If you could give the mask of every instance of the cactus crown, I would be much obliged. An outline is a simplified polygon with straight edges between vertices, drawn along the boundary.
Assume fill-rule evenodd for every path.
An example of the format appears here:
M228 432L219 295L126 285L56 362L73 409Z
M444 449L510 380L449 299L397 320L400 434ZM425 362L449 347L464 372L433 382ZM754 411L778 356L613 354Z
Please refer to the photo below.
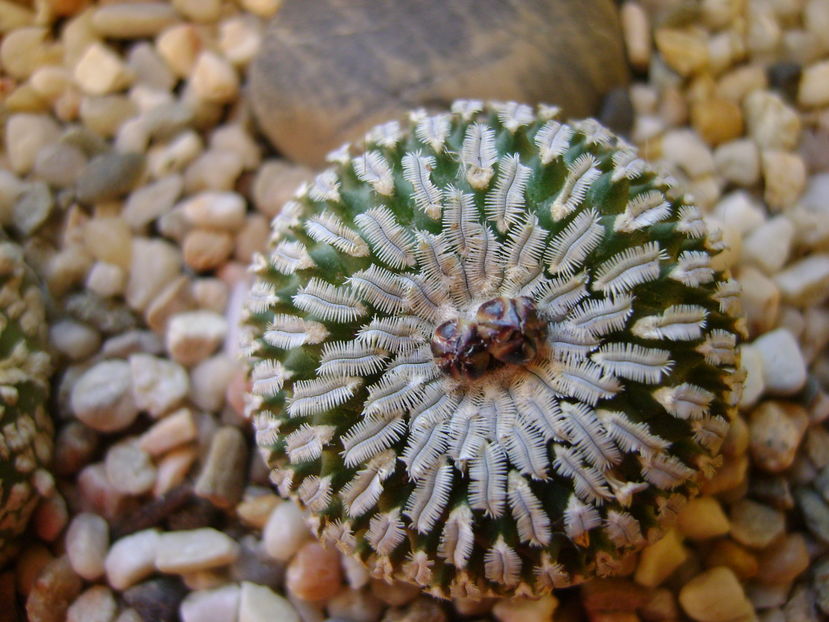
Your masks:
M368 564L375 576L412 581L441 597L477 597L502 594L540 594L596 574L613 574L626 555L654 537L713 465L739 392L736 283L710 265L721 244L708 232L699 211L627 145L593 120L563 124L552 107L458 100L447 114L411 113L408 129L393 121L370 130L359 156L345 147L330 155L332 166L302 188L274 220L270 251L251 266L257 277L248 301L248 350L253 388L248 405L257 429L257 439L282 494L297 498L311 513L321 535Z

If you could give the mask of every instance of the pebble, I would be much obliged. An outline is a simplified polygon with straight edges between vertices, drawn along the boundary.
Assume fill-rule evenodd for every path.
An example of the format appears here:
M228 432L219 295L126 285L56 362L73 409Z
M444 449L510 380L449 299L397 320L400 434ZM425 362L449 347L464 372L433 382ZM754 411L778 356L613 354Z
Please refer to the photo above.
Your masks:
M239 89L239 79L235 69L226 59L214 52L206 50L200 53L195 62L190 80L194 92L197 98L212 103L224 104L232 100L237 96Z
M126 283L126 272L122 267L106 262L95 262L89 270L86 280L86 287L95 293L105 298L117 296L123 293Z
M185 398L189 391L189 381L187 373L181 366L174 362L143 353L137 353L130 356L129 360L133 381L132 389L135 402L139 409L147 412L157 419L174 408Z
M801 194L805 185L806 177L806 168L802 158L799 154L776 150L765 150L760 153L765 184L764 198L769 207L773 210L783 210L792 206Z
M215 589L193 591L186 596L181 603L179 613L182 622L236 622L242 588L235 584L228 584Z
M696 576L683 586L679 594L679 602L686 614L700 622L722 622L752 615L752 608L738 579L730 569L720 566L706 571Z
M102 432L113 432L123 429L131 424L139 413L132 396L130 365L124 361L116 360L107 360L96 364L85 372L76 382L71 393L71 408L76 417L93 429Z
M787 534L762 552L759 559L759 570L755 580L769 584L789 584L809 568L810 559L806 541L802 534L798 533Z
M766 471L774 473L787 469L793 462L799 446L808 425L808 415L802 407L796 404L781 402L768 401L762 403L752 411L749 422L751 453L756 465Z
M829 254L820 253L808 256L790 265L775 276L775 281L781 292L784 302L803 307L820 305L829 295Z
M723 98L727 99L740 104L749 93L766 88L768 84L766 72L761 65L752 63L739 66L727 72L720 77L716 86L716 95ZM745 119L749 122L749 115L744 111Z
M747 373L747 377L743 387L743 392L739 404L740 408L744 409L753 406L760 398L765 390L763 362L762 355L748 343L741 347L741 364Z
M53 197L47 185L40 180L24 184L23 190L15 202L12 209L12 223L15 229L23 236L29 236L41 227L47 219L52 211L54 204Z
M815 562L812 570L813 580L813 587L816 598L816 602L822 613L829 615L829 559L825 556Z
M186 408L182 408L161 419L148 429L139 439L138 446L149 454L154 457L161 455L178 446L195 439L197 435L197 430L195 421L190 410Z
M194 493L210 501L214 506L228 510L240 501L244 490L248 452L247 440L239 429L231 426L224 426L212 435L208 452L194 486Z
M651 26L648 14L639 2L624 2L620 9L620 18L628 60L633 67L640 71L646 70L649 64L652 51Z
M179 578L167 577L161 577L152 579L131 587L123 593L124 602L136 611L144 621L163 622L177 622L179 606L186 593L186 588Z
M804 68L801 79L798 91L798 102L805 107L811 107L824 106L829 104L829 61L823 61Z
M126 496L115 489L107 477L103 463L98 462L86 466L77 475L77 489L80 499L79 506L81 510L99 514L107 520L111 520L128 510L130 505L129 500Z
M272 622L276 621L283 622L301 622L301 619L295 608L287 599L264 586L245 581L241 583L241 589L237 622Z
M253 59L260 47L263 35L261 25L258 20L246 15L232 17L222 21L219 27L219 48L226 59L238 67L246 67Z
M132 242L132 257L125 297L129 306L136 311L143 311L147 306L164 287L178 275L181 265L180 251L172 243L159 239L135 237Z
M204 360L191 369L190 381L191 385L190 398L199 408L209 412L220 412L225 402L225 394L229 383L239 366L237 362L224 355L220 354Z
M119 134L121 126L137 114L138 110L134 102L119 93L99 96L86 96L81 99L79 112L81 120L86 128L108 138ZM137 153L143 150L144 144L141 148ZM123 148L118 150L124 152Z
M153 146L148 153L148 167L153 177L158 178L184 170L201 152L203 148L201 137L192 130L185 130L162 145Z
M704 496L689 501L679 513L676 526L683 535L692 540L706 540L727 534L730 528L729 521L718 501L714 497Z
M121 58L111 47L99 42L92 42L86 49L78 60L74 67L73 74L77 85L86 93L92 95L102 95L119 91L126 87L130 84L132 76L128 68Z
M172 91L177 81L171 70L149 42L141 41L130 47L127 58L127 65L135 76L134 83L158 89L162 91Z
M740 299L742 308L746 318L750 334L755 335L763 334L776 326L780 313L780 292L775 282L762 272L751 266L745 266L740 269L739 276L742 289Z
M210 356L225 337L228 327L227 322L223 316L211 311L200 310L176 314L171 318L168 324L166 335L166 347L172 358L177 362L187 366L195 365Z
M269 18L274 16L282 5L284 0L240 0L240 3L243 8L248 11L263 18Z
M105 466L107 478L115 489L127 495L140 495L149 491L154 487L156 476L156 469L148 454L135 444L125 442L114 445L108 449L105 458Z
M144 155L136 153L126 153L110 152L95 157L87 165L82 175L78 178L76 192L79 201L89 204L97 203L116 199L130 192L137 184L144 168Z
M384 603L367 590L346 589L341 591L327 602L326 609L329 616L352 622L379 622L384 608Z
M794 337L788 330L780 328L765 334L754 341L753 345L761 355L763 361L764 377L764 385L769 393L775 395L792 395L801 389L806 381L807 370L802 354Z
M184 262L194 270L200 272L215 269L223 265L234 250L234 238L230 233L223 231L217 231L209 229L196 229L186 234L183 243Z
M166 285L162 291L156 296L147 308L144 315L148 326L157 333L161 334L165 332L169 318L178 313L191 310L194 305L190 289L190 281L185 275L181 275Z
M759 564L756 556L747 549L730 539L725 538L717 541L712 545L705 557L705 562L708 567L725 566L731 569L739 579L746 580L755 576L758 571Z
M785 532L785 517L784 513L766 505L747 499L742 499L731 506L731 537L739 543L751 548L763 549Z
M203 22L208 23L217 21L221 14L222 4L222 0L172 0L172 4L176 11L185 17L196 22Z
M542 622L551 621L558 606L558 599L551 594L537 599L518 598L502 599L495 603L492 612L495 618L500 622Z
M157 140L167 140L173 138L189 128L194 123L194 115L193 110L181 101L171 99L155 103L148 107L142 114L141 120L150 138Z
M276 506L271 513L263 530L263 544L266 551L273 558L282 561L288 561L311 536L303 513L294 502L284 501Z
M15 581L18 592L24 596L28 596L37 578L45 567L55 558L46 546L41 543L34 542L26 546L20 553L15 561L14 566Z
M733 140L741 136L743 132L743 116L740 107L731 101L726 99L711 98L702 101L694 105L691 110L691 120L694 128L707 144L714 146Z
M201 191L232 191L239 177L244 169L244 163L242 157L235 152L211 148L200 155L188 166L184 176L185 188L188 193L195 193Z
M160 2L135 2L135 3L103 5L95 9L91 17L92 24L101 36L108 38L128 39L132 38L153 37L176 21L176 12L169 4Z
M198 55L203 45L202 38L197 27L191 24L181 24L169 27L157 37L155 43L157 51L177 77L186 78L191 74Z
M163 177L147 185L141 187L133 191L126 200L121 216L133 231L141 231L148 225L171 209L183 190L183 181L180 175L172 174Z
M26 80L36 68L47 60L48 56L45 49L48 30L39 26L31 26L17 29L5 34L3 40L0 44L0 61L6 74L21 81Z
M635 572L634 579L638 584L651 588L656 587L664 581L681 565L688 559L689 551L683 546L681 537L675 529L670 529L661 539L645 547L640 554L639 564Z
M65 622L65 618L68 608L81 592L83 585L82 579L71 569L68 559L64 556L55 559L46 565L32 587L26 602L26 614L30 622Z
M257 209L269 217L274 217L279 213L284 203L291 199L300 184L311 178L312 172L307 168L289 163L285 160L266 160L259 168L253 183L253 201Z
M390 606L397 607L405 605L411 602L420 595L422 590L416 585L400 581L396 581L389 583L384 580L376 579L370 580L370 588L372 593L383 602Z
M667 132L662 138L661 145L663 158L677 165L691 178L701 177L714 171L714 164L713 157L709 149L696 133L688 129L678 129Z
M78 148L70 144L58 142L43 147L37 154L33 171L35 175L53 187L64 188L71 186L82 172L87 162L85 154Z
M82 593L78 597L67 610L66 622L112 622L117 612L117 604L114 595L108 587L99 585L91 587Z
M246 208L244 200L239 194L232 192L208 192L200 193L190 198L183 203L183 211L190 223L197 227L212 228L233 231L240 229L245 224L245 214Z
M688 76L705 68L708 62L708 51L704 36L699 31L681 30L670 28L658 28L654 36L657 47L667 65L682 76Z
M222 281L211 276L193 279L191 288L193 297L198 307L205 310L213 311L217 313L223 313L227 305L229 294L227 285Z
M233 562L238 556L238 545L233 539L221 532L209 527L199 529L165 532L160 535L155 560L155 566L160 572L181 574L225 566Z
M39 502L32 517L32 521L35 535L41 540L47 542L55 542L68 523L69 517L69 511L64 497L61 494L53 493L48 496Z
M155 558L160 539L158 530L148 529L124 537L115 542L110 549L105 560L105 567L107 580L111 586L118 590L124 590L137 583L152 574L155 569Z
M717 172L727 181L743 187L751 187L759 181L760 175L760 155L756 144L752 139L741 138L724 142L717 147L713 154L714 162Z
M297 598L308 601L316 601L325 600L332 597L341 589L342 575L339 562L339 555L334 548L325 548L315 540L309 540L302 545L290 561L286 574L286 589Z
M98 436L95 431L78 421L69 421L60 428L57 435L54 452L54 469L56 474L63 476L69 476L73 475L90 462L98 447Z
M60 136L60 129L56 122L48 115L25 113L20 113L9 116L5 124L5 151L10 166L13 172L22 175L28 173L34 166L39 152L45 147L56 142Z
M81 577L89 581L95 581L104 574L104 564L109 544L109 528L107 522L101 517L95 514L82 512L73 517L66 534L65 545L67 557L74 571Z
M777 216L767 221L750 232L743 241L741 258L745 262L758 266L767 274L772 275L780 271L786 263L791 253L795 230L794 226L790 220L784 216Z

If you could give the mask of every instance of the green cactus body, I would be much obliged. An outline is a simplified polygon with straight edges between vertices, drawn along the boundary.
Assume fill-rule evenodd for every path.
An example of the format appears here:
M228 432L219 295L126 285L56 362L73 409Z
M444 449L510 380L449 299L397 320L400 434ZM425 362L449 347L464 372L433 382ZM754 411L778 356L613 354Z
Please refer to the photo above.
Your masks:
M708 233L699 211L627 145L591 119L569 125L556 120L555 108L458 100L446 114L411 113L407 129L392 121L367 133L364 152L354 156L347 146L328 157L333 166L302 187L274 221L270 251L252 264L256 279L248 300L246 354L250 357L252 389L248 403L260 446L281 493L299 500L310 512L321 537L364 561L376 577L407 580L442 598L541 594L595 575L613 575L628 555L656 537L713 467L741 388L736 344L741 330L737 284L710 264L722 244Z
M15 553L17 537L24 529L41 495L52 487L54 481L44 467L51 459L53 440L53 424L43 405L48 392L49 356L45 351L46 323L40 291L27 276L20 246L0 239L0 566Z

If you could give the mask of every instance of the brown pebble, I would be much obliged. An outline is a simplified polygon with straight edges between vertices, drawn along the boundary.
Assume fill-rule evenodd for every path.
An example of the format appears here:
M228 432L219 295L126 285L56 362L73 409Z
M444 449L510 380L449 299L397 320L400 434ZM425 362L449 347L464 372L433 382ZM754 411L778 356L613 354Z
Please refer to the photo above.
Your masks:
M17 622L18 618L17 614L17 610L15 586L15 575L10 572L6 572L0 575L0 610L8 617L4 618L4 622Z
M200 229L196 229L187 233L183 242L183 249L184 261L188 266L197 271L204 271L216 268L226 261L234 249L234 238L229 232Z
M288 567L286 575L286 589L299 599L310 601L318 601L327 599L332 597L340 590L342 579L338 552L333 548L325 548L316 541L312 540L303 545L292 559Z
M806 541L800 533L790 533L761 553L759 560L759 571L756 576L756 580L764 583L775 584L789 584L809 567L809 554Z
M737 104L725 99L707 99L694 105L691 112L691 121L696 130L709 145L715 146L741 136L743 132L743 122L742 111Z
M626 579L598 579L587 582L582 586L581 595L583 605L590 615L604 612L632 612L641 606L647 601L648 591L645 587Z
M229 509L241 500L244 489L248 454L247 443L240 429L226 425L213 435L207 457L194 487L194 492L201 497L206 499L221 509Z
M54 560L47 565L36 581L26 601L26 610L29 622L64 622L67 609L70 605L81 592L83 585L81 578L73 571L66 556L63 556Z
M77 421L71 421L59 430L55 446L54 468L57 475L68 476L76 473L90 462L97 448L98 442L98 436L96 432L87 426Z
M746 580L756 576L758 569L758 562L756 556L744 547L730 539L723 539L716 542L711 548L705 558L705 563L707 567L725 566L731 569L738 578L742 580Z

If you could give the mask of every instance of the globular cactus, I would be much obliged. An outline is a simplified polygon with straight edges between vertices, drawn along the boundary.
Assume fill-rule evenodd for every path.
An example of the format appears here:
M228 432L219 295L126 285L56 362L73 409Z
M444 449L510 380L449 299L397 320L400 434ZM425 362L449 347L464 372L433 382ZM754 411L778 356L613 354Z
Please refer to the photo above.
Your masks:
M53 481L46 468L51 458L53 442L53 425L44 405L48 390L50 359L45 351L46 321L40 292L27 273L20 246L0 238L0 566L14 554L19 534L23 531L41 495L52 487Z
M740 392L741 380L736 347L741 328L737 284L711 264L723 243L708 232L698 209L625 143L593 120L564 124L552 107L458 100L447 114L411 113L408 128L391 121L367 133L364 151L354 156L347 146L329 156L332 166L302 188L274 220L270 251L251 266L257 277L248 301L246 354L250 357L252 389L248 402L260 446L280 491L308 508L321 536L364 561L376 577L407 580L442 598L541 594L595 575L614 574L629 554L655 538L713 467Z

